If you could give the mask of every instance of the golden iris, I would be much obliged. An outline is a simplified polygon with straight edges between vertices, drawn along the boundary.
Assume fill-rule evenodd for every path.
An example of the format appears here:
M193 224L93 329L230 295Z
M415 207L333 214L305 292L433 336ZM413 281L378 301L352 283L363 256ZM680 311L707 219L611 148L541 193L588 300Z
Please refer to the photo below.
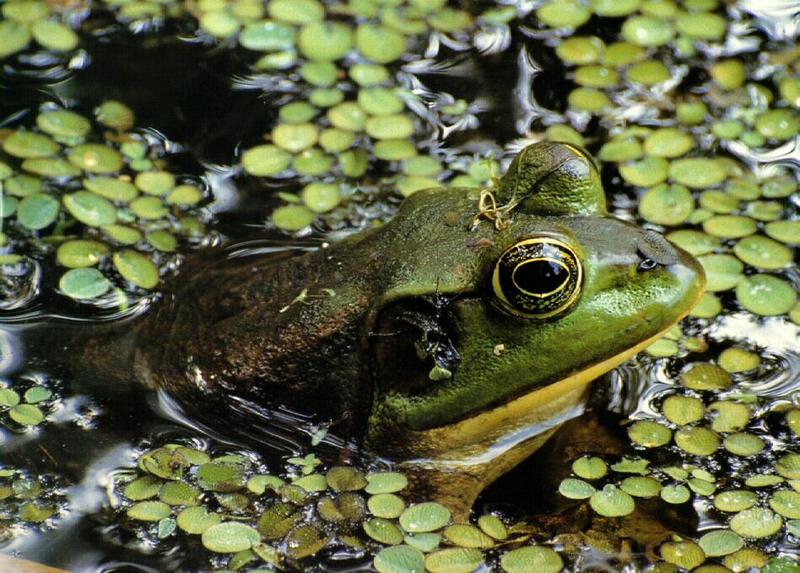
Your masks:
M562 240L549 236L539 236L521 240L502 253L495 265L492 277L492 286L495 306L511 315L528 319L548 319L567 311L580 295L583 278L583 272L580 260L573 248Z

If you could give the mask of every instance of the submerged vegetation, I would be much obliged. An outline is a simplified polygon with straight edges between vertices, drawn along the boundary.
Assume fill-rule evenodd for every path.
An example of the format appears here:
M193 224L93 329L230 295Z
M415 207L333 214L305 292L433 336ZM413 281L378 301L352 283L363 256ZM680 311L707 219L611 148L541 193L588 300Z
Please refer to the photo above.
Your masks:
M264 571L344 556L384 573L473 571L483 565L510 573L592 567L586 555L600 555L615 568L635 564L657 571L798 571L793 549L800 538L800 420L793 346L800 321L796 248L800 240L795 149L800 125L800 56L790 24L747 12L747 5L706 0L553 0L529 4L485 3L456 7L445 1L202 0L198 2L117 0L93 3L13 0L2 3L0 57L10 70L54 66L79 74L92 62L82 47L110 16L145 40L178 33L210 50L236 51L243 63L234 88L269 95L276 112L257 142L244 142L225 174L263 202L262 225L293 236L358 230L388 220L402 197L435 186L490 187L514 151L532 140L549 139L586 146L599 160L615 214L657 230L700 259L708 277L708 291L690 317L637 360L638 375L619 374L617 382L633 396L620 411L630 442L623 456L590 451L574 460L557 489L569 509L596 513L593 531L545 535L531 518L500 510L478 514L460 524L437 502L405 499L406 477L385 467L332 465L303 448L277 468L252 452L229 452L165 441L137 450L136 466L114 471L106 518L145 546L204 548L203 562L218 571ZM90 103L52 97L51 101L0 126L0 309L25 308L47 287L62 296L106 308L123 308L178 272L185 251L213 241L215 199L210 167L203 177L185 175L171 161L177 145L138 125L127 102L101 98ZM6 536L58 525L67 504L62 479L4 465L0 470L0 522ZM46 431L64 391L27 379L0 379L0 423L13 435ZM655 548L627 539L643 514L688 507L699 514L703 530L663 535ZM517 64L513 118L506 98L458 86L463 76L501 59ZM516 140L484 124L494 114L514 122ZM785 333L784 347L769 348L776 337L748 338L750 327ZM454 95L425 85L448 85L440 77L455 78Z

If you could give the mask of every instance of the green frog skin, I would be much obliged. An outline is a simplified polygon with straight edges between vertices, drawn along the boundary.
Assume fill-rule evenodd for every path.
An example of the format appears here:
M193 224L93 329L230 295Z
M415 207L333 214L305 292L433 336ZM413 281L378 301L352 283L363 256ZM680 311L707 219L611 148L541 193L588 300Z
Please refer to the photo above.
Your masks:
M486 485L535 451L563 421L581 412L591 381L641 351L689 312L703 292L704 276L697 261L656 234L608 215L598 170L586 152L567 144L543 142L522 149L500 181L488 190L457 188L420 191L409 197L391 222L312 252L281 258L258 256L202 264L182 273L153 312L115 347L133 361L135 376L148 385L199 405L241 398L270 406L279 405L332 422L332 431L360 443L369 452L391 460L411 475L417 491L464 511Z

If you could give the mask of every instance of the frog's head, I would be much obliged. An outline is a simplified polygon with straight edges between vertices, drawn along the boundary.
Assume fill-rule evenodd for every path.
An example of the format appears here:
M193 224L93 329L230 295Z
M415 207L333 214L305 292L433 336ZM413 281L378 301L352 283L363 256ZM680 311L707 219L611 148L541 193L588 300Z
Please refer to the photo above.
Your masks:
M480 192L464 189L421 191L407 200L398 215L381 233L392 253L375 252L383 258L386 288L373 314L368 340L375 393L367 433L368 443L389 457L430 465L493 466L483 481L490 481L535 448L535 438L581 410L588 382L628 359L663 334L695 305L704 287L703 272L696 260L658 235L608 215L599 172L586 152L568 144L540 143L525 148L512 163L509 170L492 192L501 222L480 218L476 225ZM484 193L483 207L491 204Z

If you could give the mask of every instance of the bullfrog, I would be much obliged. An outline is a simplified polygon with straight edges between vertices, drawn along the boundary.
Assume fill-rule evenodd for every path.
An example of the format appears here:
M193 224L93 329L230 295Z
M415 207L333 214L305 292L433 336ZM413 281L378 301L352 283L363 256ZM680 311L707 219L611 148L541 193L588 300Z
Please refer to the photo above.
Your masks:
M333 432L358 442L363 449L394 463L412 477L415 491L456 508L468 508L483 488L536 450L564 422L582 413L592 381L645 348L688 313L703 292L704 275L697 261L656 233L609 215L599 170L586 151L568 143L538 142L519 151L504 176L485 189L459 188L420 190L406 199L391 222L286 258L263 255L224 258L188 266L145 319L129 327L123 337L90 347L97 362L201 408L217 408L234 400L282 407L329 423Z

